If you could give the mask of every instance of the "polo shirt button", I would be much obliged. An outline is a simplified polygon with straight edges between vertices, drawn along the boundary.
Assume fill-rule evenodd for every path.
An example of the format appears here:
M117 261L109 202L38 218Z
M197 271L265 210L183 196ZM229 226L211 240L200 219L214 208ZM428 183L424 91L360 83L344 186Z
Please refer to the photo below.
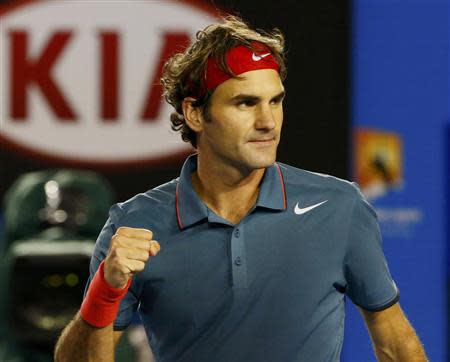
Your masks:
M242 263L242 261L240 257L237 257L234 262L236 264L234 265L240 266Z
M236 229L234 233L235 237L238 238L239 238L240 234L240 233L239 229Z

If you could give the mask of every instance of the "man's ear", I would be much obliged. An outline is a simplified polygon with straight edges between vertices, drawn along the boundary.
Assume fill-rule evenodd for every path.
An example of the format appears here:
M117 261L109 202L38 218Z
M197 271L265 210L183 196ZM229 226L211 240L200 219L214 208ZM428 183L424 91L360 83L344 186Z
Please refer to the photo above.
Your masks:
M198 132L202 131L203 127L203 118L201 112L201 107L194 107L193 104L197 99L191 97L187 97L183 99L182 106L183 114L187 124L194 132Z

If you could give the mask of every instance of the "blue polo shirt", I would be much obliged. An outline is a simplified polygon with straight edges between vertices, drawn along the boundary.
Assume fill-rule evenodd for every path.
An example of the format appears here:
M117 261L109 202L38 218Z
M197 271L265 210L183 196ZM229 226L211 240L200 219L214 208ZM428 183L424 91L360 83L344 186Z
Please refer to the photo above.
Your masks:
M143 272L136 274L115 321L115 329L123 329L129 325L136 310L140 313L153 352L158 361L197 362L246 362L339 361L344 332L345 296L366 310L381 310L395 303L400 295L390 275L382 249L376 215L353 184L334 177L308 172L278 162L266 169L256 204L246 217L234 225L217 215L204 204L193 189L191 176L197 165L196 155L187 159L178 178L112 207L109 218L98 239L91 265L91 277L106 255L111 237L120 226L150 229L161 246L160 253L149 260Z

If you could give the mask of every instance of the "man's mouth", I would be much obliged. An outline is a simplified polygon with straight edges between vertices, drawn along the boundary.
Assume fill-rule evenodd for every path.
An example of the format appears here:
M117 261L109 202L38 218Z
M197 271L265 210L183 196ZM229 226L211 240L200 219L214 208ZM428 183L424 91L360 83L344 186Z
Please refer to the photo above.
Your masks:
M275 141L275 138L274 137L270 138L267 138L253 139L248 142L254 145L264 146L268 146L272 145Z

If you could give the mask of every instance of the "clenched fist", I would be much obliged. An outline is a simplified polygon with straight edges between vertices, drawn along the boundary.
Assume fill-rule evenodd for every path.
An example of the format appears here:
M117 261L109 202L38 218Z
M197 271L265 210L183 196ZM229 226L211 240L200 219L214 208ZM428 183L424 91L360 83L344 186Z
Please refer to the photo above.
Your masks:
M149 230L125 227L121 227L117 229L116 234L112 237L108 253L105 259L104 270L104 278L109 285L114 288L124 288L132 275L143 270L150 256L154 256L160 251L160 246L158 242L152 239L154 234Z

